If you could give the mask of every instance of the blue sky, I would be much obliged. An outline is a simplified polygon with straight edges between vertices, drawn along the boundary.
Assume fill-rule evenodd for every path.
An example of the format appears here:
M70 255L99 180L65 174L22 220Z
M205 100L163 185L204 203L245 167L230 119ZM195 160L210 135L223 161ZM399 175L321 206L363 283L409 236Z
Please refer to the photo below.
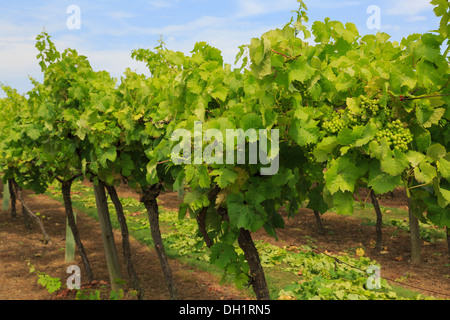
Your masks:
M240 45L249 43L252 37L258 37L268 30L281 27L290 20L293 10L298 9L297 0L227 0L223 1L211 0L138 0L130 1L108 0L18 0L14 1L0 0L0 82L10 85L24 93L31 89L30 76L41 82L42 78L36 57L35 38L44 29L50 33L60 52L69 47L88 57L95 70L107 70L112 76L119 78L127 67L146 73L145 65L131 60L131 50L139 48L155 48L161 35L170 49L188 53L197 41L205 41L221 50L227 63L232 63ZM399 41L409 34L426 32L437 28L438 20L434 15L429 0L356 0L352 1L314 0L306 0L310 21L323 20L327 17L336 20L355 23L362 35L381 31L390 34L393 40ZM377 5L381 10L381 30L369 29L366 24L370 16L366 9L372 5ZM66 11L72 4L80 8L80 29L69 29L66 23L71 14Z

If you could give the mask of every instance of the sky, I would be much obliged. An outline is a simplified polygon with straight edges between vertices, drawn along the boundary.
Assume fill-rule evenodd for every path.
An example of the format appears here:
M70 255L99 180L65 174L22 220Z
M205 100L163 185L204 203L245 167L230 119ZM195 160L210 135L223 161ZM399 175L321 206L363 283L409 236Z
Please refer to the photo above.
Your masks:
M75 49L81 54L86 55L95 70L105 70L119 80L127 67L142 73L147 73L145 65L132 59L131 54L132 50L141 48L152 49L158 45L158 41L162 36L169 49L189 53L197 42L204 41L221 50L226 63L233 64L239 47L250 42L253 37L258 37L270 30L283 27L293 16L292 10L300 8L296 0L136 0L130 1L108 0L0 0L0 83L14 87L21 93L25 93L32 88L30 77L42 82L42 74L36 58L35 38L44 30L50 34L59 51L63 52L67 48ZM307 6L310 23L327 18L355 24L361 35L387 32L396 42L413 33L422 33L437 29L439 20L433 13L433 7L428 0L359 0L350 1L322 0L304 0ZM373 24L375 11L367 10L374 6L379 9L379 26ZM0 91L0 97L4 97L4 93Z

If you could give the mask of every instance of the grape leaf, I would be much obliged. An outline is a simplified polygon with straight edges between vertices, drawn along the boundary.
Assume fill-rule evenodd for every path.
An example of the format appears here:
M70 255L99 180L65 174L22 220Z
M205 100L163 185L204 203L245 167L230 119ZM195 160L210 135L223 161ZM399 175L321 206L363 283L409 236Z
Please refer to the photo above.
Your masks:
M355 188L356 181L365 175L368 169L368 166L366 162L362 161L357 164L350 159L346 157L341 157L336 160L332 161L330 166L325 174L324 173L327 189L333 194L339 191L345 192L348 191L353 193Z
M401 185L402 182L401 175L393 176L382 171L380 167L380 161L374 160L370 162L370 167L368 181L368 186L372 188L376 194L383 194L394 190L397 186Z

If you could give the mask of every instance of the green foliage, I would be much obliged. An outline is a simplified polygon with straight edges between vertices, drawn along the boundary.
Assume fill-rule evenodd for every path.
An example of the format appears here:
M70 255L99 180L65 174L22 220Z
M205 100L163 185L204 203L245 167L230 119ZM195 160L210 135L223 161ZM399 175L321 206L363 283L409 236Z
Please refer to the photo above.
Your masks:
M429 223L419 222L419 232L421 239L422 239L430 243L434 243L442 240L446 238L445 232L436 227ZM409 224L407 221L399 219L390 219L387 223L387 225L395 226L397 228L404 231L409 232Z
M30 266L29 272L31 273L35 273L38 277L37 283L43 287L51 294L61 289L61 283L60 278L54 278L43 272L36 270L35 266L28 262L28 266Z
M75 298L77 300L82 300L97 301L102 300L102 290L82 289L81 290L77 290L77 292ZM125 295L123 290L121 288L117 291L112 290L109 295L109 300L115 301L118 300L123 300Z

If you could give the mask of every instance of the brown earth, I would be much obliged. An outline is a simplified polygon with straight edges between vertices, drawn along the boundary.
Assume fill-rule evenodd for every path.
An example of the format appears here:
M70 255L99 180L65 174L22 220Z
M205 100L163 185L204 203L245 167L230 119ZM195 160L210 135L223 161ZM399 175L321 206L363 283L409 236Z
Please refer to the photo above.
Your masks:
M44 244L39 228L34 225L31 231L25 228L20 208L16 219L12 219L8 211L0 213L0 300L43 300L58 299L57 295L51 295L41 286L37 284L38 276L34 273L30 273L29 261L39 271L60 279L64 285L69 275L66 271L68 266L74 264L81 267L83 288L99 289L101 285L108 285L109 281L100 230L98 222L81 212L77 212L77 220L81 238L89 259L96 283L92 285L87 284L83 279L87 279L83 271L82 262L78 257L74 263L66 263L64 254L65 242L65 214L63 205L45 195L32 196L29 192L25 199L35 214L39 212L46 216L44 220L45 228L51 239L51 244ZM180 300L222 300L249 299L245 295L233 287L219 284L220 279L209 274L174 260L170 260ZM132 258L136 272L144 288L146 300L168 300L169 296L157 255L154 249L142 244L131 238L131 244ZM114 233L121 267L123 264L120 231ZM65 298L73 299L73 294ZM121 274L126 275L125 268Z
M448 251L445 241L429 244L424 242L422 254L424 263L414 266L409 260L409 237L407 233L398 231L393 227L383 227L383 242L384 250L381 254L372 247L375 237L375 227L362 224L360 219L352 217L344 217L329 213L323 216L323 222L327 235L321 235L316 227L315 218L311 211L303 209L294 218L286 219L286 229L279 232L279 242L261 232L254 234L255 239L262 239L281 246L299 246L303 244L314 244L319 250L337 254L350 251L362 247L368 256L381 264L381 277L390 280L396 280L407 288L415 287L424 294L446 299L450 298L450 269ZM66 269L69 264L64 262L65 230L65 220L64 207L58 202L43 195L35 196L27 192L26 201L35 212L40 212L46 216L45 227L52 240L51 244L43 245L41 233L35 225L32 230L27 230L23 224L20 209L17 218L11 219L8 212L0 213L0 300L27 300L58 299L37 284L37 275L29 272L28 260L38 270L62 279L67 279ZM233 287L219 284L219 279L175 260L170 260L179 292L179 298L183 300L217 300L250 299L245 295ZM131 246L136 270L144 286L146 298L152 300L165 300L169 298L155 250L139 243L132 239ZM98 222L78 211L78 223L82 239L87 251L97 283L94 287L108 283L108 278ZM396 190L393 197L381 200L381 206L405 208L406 201L401 190ZM160 205L170 210L177 210L180 200L173 192L160 195L159 201ZM120 187L118 191L121 197L139 197L127 187ZM121 259L120 234L116 231L115 236L119 254ZM81 259L77 260L74 264L82 265ZM65 299L74 298L70 296Z

